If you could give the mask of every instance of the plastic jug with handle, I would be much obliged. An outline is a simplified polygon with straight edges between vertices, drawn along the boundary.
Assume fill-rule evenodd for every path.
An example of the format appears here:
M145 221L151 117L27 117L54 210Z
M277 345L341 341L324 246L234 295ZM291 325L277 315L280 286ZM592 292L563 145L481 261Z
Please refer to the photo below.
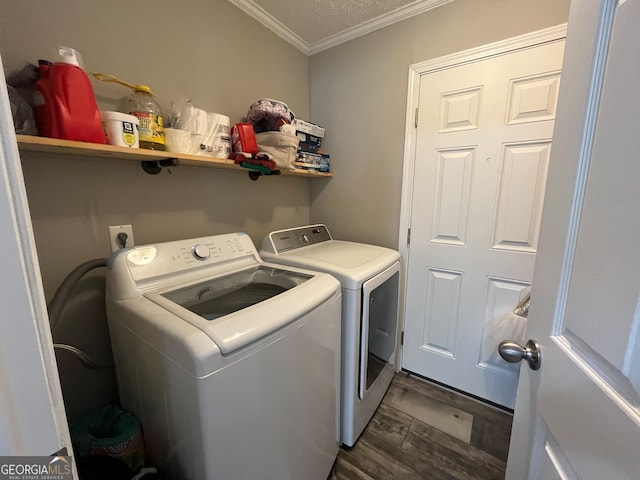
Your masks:
M34 99L34 118L39 135L54 138L87 142L105 144L106 139L94 93L90 80L82 67L82 60L78 51L68 47L59 47L60 60L54 63L44 60L39 60L39 69L40 77L35 86Z

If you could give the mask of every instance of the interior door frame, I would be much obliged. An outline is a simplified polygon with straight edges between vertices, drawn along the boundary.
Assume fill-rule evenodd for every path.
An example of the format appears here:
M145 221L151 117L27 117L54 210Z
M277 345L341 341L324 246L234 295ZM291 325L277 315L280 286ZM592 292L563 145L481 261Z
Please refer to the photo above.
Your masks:
M0 80L0 221L0 243L5 257L0 276L3 286L0 292L0 367L4 386L0 396L0 455L49 455L66 447L68 455L73 455L72 448L47 312L38 259L19 153L13 124L6 82ZM75 463L72 474L77 478ZM0 57L0 72L4 72Z
M403 350L402 341L404 332L406 305L406 287L408 279L408 273L412 200L413 196L413 184L417 135L417 123L420 94L420 83L422 76L463 65L562 40L566 38L567 23L514 37L482 46L414 64L409 66L407 108L406 114L400 220L398 238L398 247L401 257L403 273L400 279L400 299L399 329L400 333L397 348L396 366L399 371L402 367Z

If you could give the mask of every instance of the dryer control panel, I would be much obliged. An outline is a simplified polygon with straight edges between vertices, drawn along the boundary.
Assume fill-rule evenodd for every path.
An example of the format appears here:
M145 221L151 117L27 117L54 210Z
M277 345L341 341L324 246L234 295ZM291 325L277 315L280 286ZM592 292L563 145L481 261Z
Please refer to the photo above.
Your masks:
M309 245L313 245L327 241L333 240L326 226L321 224L271 232L269 235L271 246L270 250L277 254ZM266 246L263 243L263 248Z

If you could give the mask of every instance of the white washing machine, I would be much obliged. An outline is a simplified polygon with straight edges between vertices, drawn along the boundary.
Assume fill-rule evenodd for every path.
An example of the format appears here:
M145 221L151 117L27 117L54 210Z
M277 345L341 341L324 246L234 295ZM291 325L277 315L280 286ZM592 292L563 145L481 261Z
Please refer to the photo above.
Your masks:
M329 273L337 278L342 286L342 390L341 441L344 445L353 446L377 409L393 377L397 342L400 255L398 251L378 246L332 239L326 226L319 224L272 232L263 239L260 255L265 259L276 263Z
M122 407L136 414L142 421L148 465L158 467L164 478L179 480L327 479L339 448L340 332L341 291L339 282L329 275L262 262L249 236L237 233L132 248L115 253L109 263L107 290L107 313Z

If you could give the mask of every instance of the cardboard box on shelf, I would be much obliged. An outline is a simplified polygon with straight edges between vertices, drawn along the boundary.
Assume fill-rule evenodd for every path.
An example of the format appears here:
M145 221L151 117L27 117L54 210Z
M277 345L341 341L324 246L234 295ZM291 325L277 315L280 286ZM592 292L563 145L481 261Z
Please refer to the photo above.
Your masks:
M296 127L296 130L305 133L307 133L320 138L323 138L325 134L325 129L319 125L296 118L292 121L292 125Z
M321 172L330 172L330 155L326 154L318 154L307 152L299 152L296 160L294 163L294 167L299 169L320 171Z
M292 121L292 125L296 128L296 135L300 140L299 150L305 152L317 152L321 145L325 133L325 129L318 125L296 118Z

